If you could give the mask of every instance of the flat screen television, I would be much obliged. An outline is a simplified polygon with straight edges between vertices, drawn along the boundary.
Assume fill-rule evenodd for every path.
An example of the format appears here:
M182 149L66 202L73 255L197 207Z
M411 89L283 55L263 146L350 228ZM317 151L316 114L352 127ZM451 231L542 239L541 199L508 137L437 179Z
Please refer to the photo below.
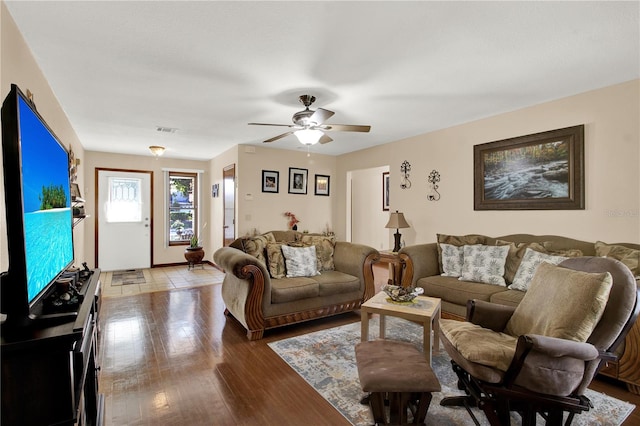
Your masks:
M7 316L6 323L26 325L41 316L42 301L51 291L57 278L72 264L74 259L73 236L73 221L71 204L69 166L69 153L37 111L34 106L15 84L2 104L2 145L9 266L8 271L3 274L1 286L1 309Z

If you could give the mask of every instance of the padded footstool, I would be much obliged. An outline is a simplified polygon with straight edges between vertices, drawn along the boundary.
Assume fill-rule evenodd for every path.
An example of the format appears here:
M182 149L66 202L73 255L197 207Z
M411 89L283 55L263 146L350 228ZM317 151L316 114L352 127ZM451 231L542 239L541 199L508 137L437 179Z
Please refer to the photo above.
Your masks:
M384 425L391 424L406 424L409 402L417 402L417 409L413 417L413 424L423 424L432 398L431 392L437 392L441 390L440 384L425 357L412 343L389 340L376 340L357 343L355 349L356 361L360 383L363 391L371 393L370 403L375 423ZM387 420L384 408L384 401L386 395L389 399L390 407L390 421Z

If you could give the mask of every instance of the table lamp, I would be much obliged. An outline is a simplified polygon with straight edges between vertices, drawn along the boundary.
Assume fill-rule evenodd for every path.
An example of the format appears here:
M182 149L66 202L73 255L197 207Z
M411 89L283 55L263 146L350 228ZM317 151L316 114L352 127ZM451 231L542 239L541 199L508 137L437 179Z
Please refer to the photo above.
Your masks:
M396 212L390 214L390 218L388 222L384 228L396 228L396 233L394 234L395 240L395 244L392 252L398 252L400 249L401 235L399 232L399 228L410 228L409 224L405 221L404 215L396 210Z

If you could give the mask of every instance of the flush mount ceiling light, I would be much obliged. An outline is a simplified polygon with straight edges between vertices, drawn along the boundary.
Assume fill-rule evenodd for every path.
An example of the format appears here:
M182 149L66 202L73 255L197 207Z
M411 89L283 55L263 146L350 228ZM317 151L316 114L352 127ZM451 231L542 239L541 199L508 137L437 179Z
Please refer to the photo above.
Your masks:
M321 130L313 129L305 129L299 130L294 132L295 136L298 138L299 142L305 145L313 145L319 142L320 138L325 134Z
M162 156L165 150L165 147L161 146L149 146L149 149L152 154L156 157Z

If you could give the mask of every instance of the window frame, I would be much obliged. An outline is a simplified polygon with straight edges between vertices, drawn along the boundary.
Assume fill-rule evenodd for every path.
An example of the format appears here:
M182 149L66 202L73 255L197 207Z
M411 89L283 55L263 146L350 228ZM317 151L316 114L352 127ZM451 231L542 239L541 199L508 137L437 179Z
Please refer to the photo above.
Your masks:
M165 189L167 196L167 214L165 218L167 227L166 232L168 246L181 246L190 245L190 239L176 240L171 239L171 219L172 211L176 208L171 206L171 196L172 180L179 178L188 178L193 179L193 187L191 191L193 216L192 221L193 236L200 238L198 231L199 227L199 173L189 171L167 170L167 186Z

